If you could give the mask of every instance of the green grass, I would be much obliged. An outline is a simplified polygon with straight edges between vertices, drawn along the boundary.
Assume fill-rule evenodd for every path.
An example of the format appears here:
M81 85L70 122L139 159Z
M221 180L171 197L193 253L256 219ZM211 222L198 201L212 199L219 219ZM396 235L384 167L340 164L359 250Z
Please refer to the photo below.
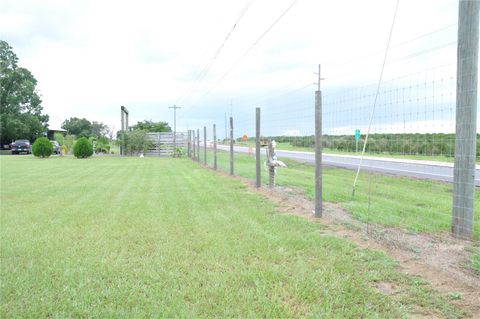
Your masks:
M357 219L390 226L400 227L412 232L428 232L451 231L452 184L427 180L421 180L404 177L389 176L362 172L356 188L355 200L352 202L352 188L355 172L350 170L335 168L323 168L323 200L338 203L352 214ZM277 172L277 185L281 186L296 187L302 189L307 197L314 199L314 179L315 173L314 166L297 162L292 160L285 160L288 168L279 168ZM235 153L235 174L253 179L255 178L255 162L254 157ZM480 190L477 188L475 202L475 238L478 238L480 229ZM227 152L219 152L219 167L225 171L229 170L229 156ZM268 173L262 168L262 180L266 185ZM371 180L371 197L369 210L369 188ZM208 158L211 166L213 155L209 153Z
M480 252L478 248L476 252L476 253L473 254L472 259L472 269L479 274L480 274Z
M461 317L464 313L434 291L422 280L399 274L393 261L382 253L361 249L345 240L328 235L320 225L295 216L277 213L273 204L266 199L248 191L241 182L214 174L185 159L99 157L81 160L68 156L45 159L4 156L1 160L1 202L0 255L1 259L0 318L193 318L227 317L250 318L306 317L317 318L392 318L407 317L412 313L440 314L449 318ZM386 296L375 288L378 282L388 282L396 286L396 294Z
M425 155L399 154L383 153L370 153L366 152L364 156L373 157L381 157L385 158L406 159L417 160L434 161L452 163L454 162L454 157L450 156L432 155L433 156ZM277 143L277 149L280 150L297 151L310 152L314 152L314 148L306 147L295 146L290 143ZM361 155L361 145L359 145L359 153L343 151L339 151L334 149L324 148L323 152L327 154L350 155ZM237 142L237 146L246 146L255 147L254 142ZM477 158L476 162L480 165L480 159Z

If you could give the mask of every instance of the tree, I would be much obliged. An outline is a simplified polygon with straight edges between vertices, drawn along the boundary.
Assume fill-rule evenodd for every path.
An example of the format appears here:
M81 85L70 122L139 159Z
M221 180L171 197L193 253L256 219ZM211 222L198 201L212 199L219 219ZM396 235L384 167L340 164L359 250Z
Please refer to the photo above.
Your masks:
M93 121L91 127L91 134L97 137L97 138L106 137L109 131L108 126L100 122Z
M67 130L68 134L75 135L78 137L88 137L93 134L92 133L92 123L86 119L84 118L81 119L76 117L74 117L64 121L62 124L62 128L66 130Z
M133 130L125 133L125 137L123 141L123 144L125 148L126 153L133 155L137 155L144 152L153 146L152 142L146 138L146 131L142 130Z
M12 140L22 138L31 140L31 141L44 134L48 126L48 115L42 114L43 109L41 105L41 99L36 89L37 81L29 70L18 66L18 59L7 42L0 40L0 137L2 145L10 143Z
M141 121L136 124L132 127L134 131L135 130L143 130L147 132L171 132L172 130L168 123L163 121L157 122L156 122L145 120L146 121Z

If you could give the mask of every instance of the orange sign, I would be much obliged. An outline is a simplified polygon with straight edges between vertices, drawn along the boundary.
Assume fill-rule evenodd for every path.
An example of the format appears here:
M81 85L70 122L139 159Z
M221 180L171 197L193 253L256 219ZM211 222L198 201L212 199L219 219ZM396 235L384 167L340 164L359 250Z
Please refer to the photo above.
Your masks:
M248 138L247 134L244 134L242 138L243 141L247 141L248 139Z

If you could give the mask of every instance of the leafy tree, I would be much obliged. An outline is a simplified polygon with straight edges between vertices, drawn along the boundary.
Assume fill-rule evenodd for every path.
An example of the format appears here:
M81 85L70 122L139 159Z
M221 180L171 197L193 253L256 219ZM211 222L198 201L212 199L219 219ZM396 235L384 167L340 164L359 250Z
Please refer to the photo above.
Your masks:
M125 138L123 142L124 147L126 152L131 155L137 155L144 152L153 146L151 141L146 138L146 131L142 130L133 130L125 133Z
M52 144L48 138L46 137L41 137L37 139L36 139L32 146L32 152L34 156L43 158L48 157L52 154L53 150L53 148Z
M78 137L89 137L92 133L92 123L86 119L84 118L81 119L76 117L72 117L72 118L65 120L62 124L62 128L66 130L67 130L68 134L76 135Z
M171 132L172 130L168 123L163 121L157 122L156 122L145 120L146 121L141 121L136 124L132 127L134 131L135 130L143 130L147 132Z
M104 137L108 135L109 130L108 126L100 122L93 121L92 123L91 130L91 135L92 135L98 138Z
M22 138L26 139L33 140L42 135L46 131L48 124L48 115L42 114L41 99L36 89L37 81L29 70L18 66L18 59L7 42L0 40L0 134L1 144L7 144L13 140Z
M97 122L95 121L91 122L84 118L71 117L70 119L66 119L62 124L63 129L67 130L68 134L75 135L79 137L93 137L98 138L106 136L108 133L108 126L101 122Z

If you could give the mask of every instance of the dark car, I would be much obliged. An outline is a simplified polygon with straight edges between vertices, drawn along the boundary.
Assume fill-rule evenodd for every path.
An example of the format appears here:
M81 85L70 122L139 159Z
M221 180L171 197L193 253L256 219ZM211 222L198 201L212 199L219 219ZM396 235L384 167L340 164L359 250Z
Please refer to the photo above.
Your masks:
M54 140L50 140L51 143L53 148L53 153L55 154L59 154L61 153L61 149L59 144L58 142Z
M31 145L29 140L15 140L14 142L10 144L11 154L19 154L22 152L24 152L28 154L31 154Z

